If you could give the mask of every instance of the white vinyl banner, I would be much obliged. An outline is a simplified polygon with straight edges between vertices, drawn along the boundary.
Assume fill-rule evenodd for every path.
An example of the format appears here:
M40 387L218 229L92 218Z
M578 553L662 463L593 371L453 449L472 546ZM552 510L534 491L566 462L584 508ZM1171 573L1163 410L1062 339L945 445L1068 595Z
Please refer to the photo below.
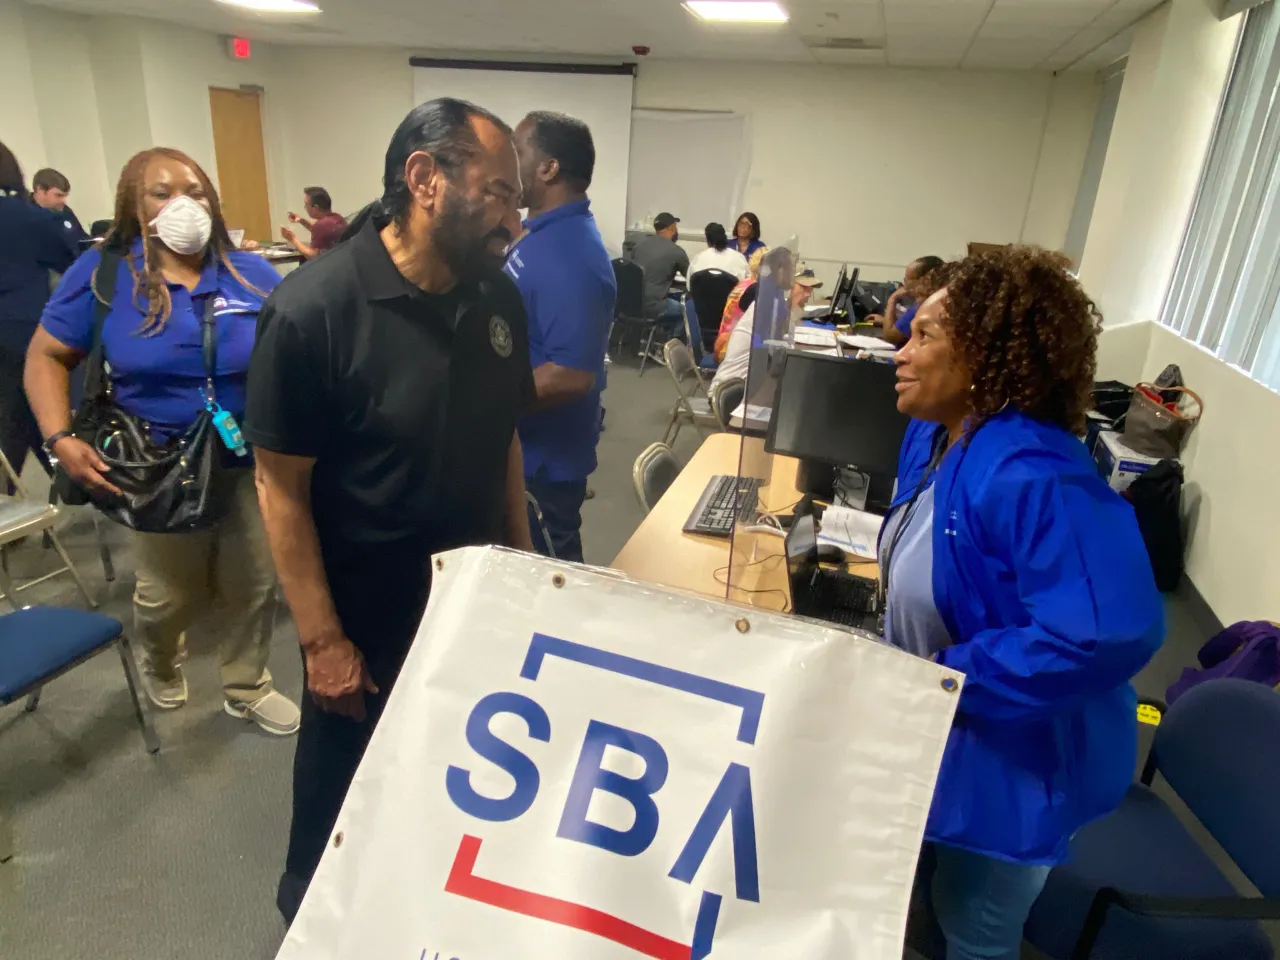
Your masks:
M708 957L742 960L899 960L914 869L962 675L844 630L637 583L615 574L494 548L467 548L438 556L431 600L409 657L348 795L314 880L277 960L697 960Z

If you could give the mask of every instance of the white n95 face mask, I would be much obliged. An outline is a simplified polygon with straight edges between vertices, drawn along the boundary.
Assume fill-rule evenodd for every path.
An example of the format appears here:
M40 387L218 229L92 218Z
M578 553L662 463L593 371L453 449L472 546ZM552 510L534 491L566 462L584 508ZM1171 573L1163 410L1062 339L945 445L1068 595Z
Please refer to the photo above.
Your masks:
M181 195L168 201L151 224L160 240L174 253L188 255L200 253L207 247L212 231L212 220L209 211L199 202L186 195Z

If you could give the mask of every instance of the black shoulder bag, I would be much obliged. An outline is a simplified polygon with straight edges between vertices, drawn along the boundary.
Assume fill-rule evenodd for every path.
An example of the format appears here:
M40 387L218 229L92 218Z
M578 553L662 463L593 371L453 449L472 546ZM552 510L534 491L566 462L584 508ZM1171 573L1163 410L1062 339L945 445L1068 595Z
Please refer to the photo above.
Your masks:
M95 278L95 310L92 349L86 361L85 398L73 417L70 434L91 446L109 468L105 475L124 495L104 497L84 490L59 466L54 486L60 500L73 505L89 503L110 519L140 532L157 533L184 532L210 526L223 516L225 506L220 495L222 485L214 482L222 467L222 445L208 407L200 409L189 429L160 446L151 439L149 425L116 405L104 355L102 332L111 308L121 256L119 251L104 251ZM216 368L214 295L207 298L201 326L208 401L213 401L213 379Z

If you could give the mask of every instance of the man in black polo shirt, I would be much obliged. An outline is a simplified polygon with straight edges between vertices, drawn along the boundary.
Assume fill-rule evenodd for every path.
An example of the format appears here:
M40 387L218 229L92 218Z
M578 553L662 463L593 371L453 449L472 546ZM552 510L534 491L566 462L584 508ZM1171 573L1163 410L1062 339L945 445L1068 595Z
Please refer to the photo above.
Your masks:
M383 196L352 222L349 240L286 278L263 306L250 372L244 434L256 449L259 493L275 563L298 630L307 682L294 765L293 817L287 861L276 902L291 921L323 851L349 784L421 620L430 585L432 553L468 544L504 543L531 550L516 421L534 394L525 314L518 289L501 271L505 249L519 228L520 179L510 129L488 112L459 100L439 99L416 107L398 127L386 155Z

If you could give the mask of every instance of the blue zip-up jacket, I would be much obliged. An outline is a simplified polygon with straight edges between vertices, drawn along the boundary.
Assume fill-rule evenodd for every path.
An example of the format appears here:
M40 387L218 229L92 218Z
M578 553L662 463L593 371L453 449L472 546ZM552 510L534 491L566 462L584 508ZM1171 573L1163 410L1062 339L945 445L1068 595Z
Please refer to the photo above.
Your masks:
M1136 756L1136 696L1129 682L1159 647L1164 635L1163 609L1132 508L1100 478L1081 441L1063 430L1006 409L946 453L934 478L933 591L936 606L955 644L940 651L936 660L967 675L945 753L926 832L929 839L1024 864L1050 864L1063 860L1069 838L1082 826L1114 809L1132 781ZM928 467L938 426L917 421L910 425L901 450L896 505L911 499Z

